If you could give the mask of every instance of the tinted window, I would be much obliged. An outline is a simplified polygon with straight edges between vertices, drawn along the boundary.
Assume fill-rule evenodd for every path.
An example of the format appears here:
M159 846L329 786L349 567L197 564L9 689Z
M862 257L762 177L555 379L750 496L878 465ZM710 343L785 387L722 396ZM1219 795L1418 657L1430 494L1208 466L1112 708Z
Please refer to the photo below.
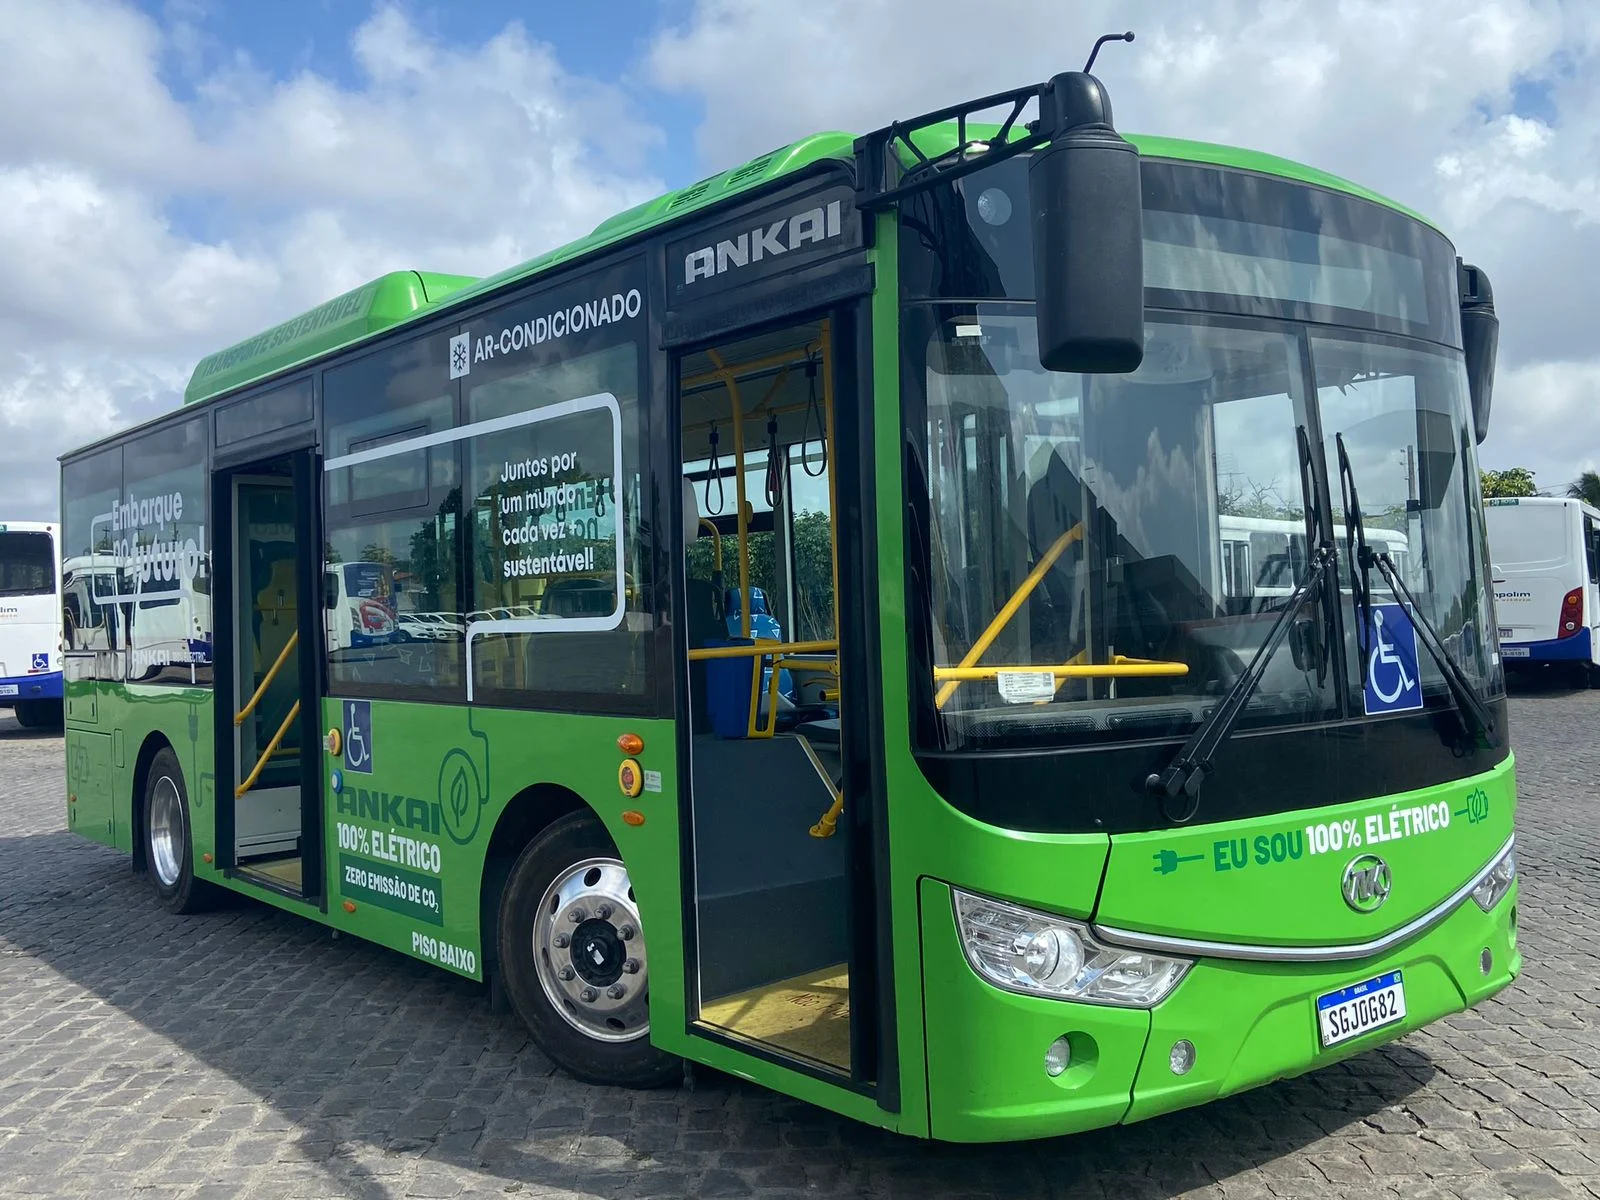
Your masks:
M324 376L326 540L323 580L330 685L335 691L355 694L418 693L452 699L462 692L463 627L458 578L458 517L460 505L456 443L435 438L455 426L455 394L448 361L449 334L439 334L404 344L332 370Z
M124 445L124 490L111 522L121 574L120 596L128 626L128 681L210 685L212 631L209 540L207 534L208 469L205 422L199 417L137 437Z
M474 699L490 703L636 711L647 707L652 629L641 479L646 447L641 392L643 272L634 266L607 272L519 302L468 326L472 363L465 384L470 437L465 441L471 547L468 629Z
M67 652L119 651L125 644L123 608L117 600L122 577L116 553L113 510L120 499L123 451L118 446L65 464L62 473L62 535L63 639ZM120 664L115 654L101 653L76 668L75 677L121 680Z
M0 532L0 596L28 596L54 593L55 567L52 539L47 532Z
M310 421L313 416L313 386L309 378L219 408L215 415L216 442L219 448Z

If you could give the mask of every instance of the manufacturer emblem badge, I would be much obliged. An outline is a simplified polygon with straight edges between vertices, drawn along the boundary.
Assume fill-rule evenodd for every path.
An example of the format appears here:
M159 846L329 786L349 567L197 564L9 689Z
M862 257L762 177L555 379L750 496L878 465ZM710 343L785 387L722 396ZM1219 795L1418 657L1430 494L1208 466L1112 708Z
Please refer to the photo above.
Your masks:
M1380 856L1365 854L1351 860L1344 870L1341 888L1345 902L1353 910L1362 914L1374 912L1384 904L1391 890L1391 877L1389 865Z

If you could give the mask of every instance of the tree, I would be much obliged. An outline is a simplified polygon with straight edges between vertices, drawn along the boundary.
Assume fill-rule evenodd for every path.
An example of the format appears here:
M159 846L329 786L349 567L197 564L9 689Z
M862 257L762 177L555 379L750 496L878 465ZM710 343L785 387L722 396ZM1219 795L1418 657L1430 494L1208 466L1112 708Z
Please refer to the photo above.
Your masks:
M1485 470L1481 472L1482 493L1485 498L1518 497L1537 495L1532 471L1523 467L1513 467L1501 471Z
M1594 507L1600 508L1600 474L1592 470L1588 470L1581 473L1579 477L1567 486L1566 496L1578 499Z

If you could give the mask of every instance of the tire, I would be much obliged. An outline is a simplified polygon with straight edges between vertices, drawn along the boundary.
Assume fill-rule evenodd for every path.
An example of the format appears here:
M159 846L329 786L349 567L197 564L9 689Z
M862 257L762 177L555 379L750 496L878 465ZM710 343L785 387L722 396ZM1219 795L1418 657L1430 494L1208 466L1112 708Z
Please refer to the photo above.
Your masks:
M180 915L202 911L211 906L217 896L215 886L194 877L190 813L182 770L171 748L163 748L156 755L146 776L143 809L143 836L146 868L161 904L169 911Z
M648 965L642 928L627 873L614 844L598 819L586 812L568 815L548 827L523 850L510 871L501 900L497 933L499 968L504 992L540 1050L567 1073L587 1083L638 1088L660 1087L681 1078L680 1060L655 1048L649 1040Z
M59 727L63 724L61 704L57 701L45 700L28 700L17 702L12 711L20 727L27 729L38 729Z

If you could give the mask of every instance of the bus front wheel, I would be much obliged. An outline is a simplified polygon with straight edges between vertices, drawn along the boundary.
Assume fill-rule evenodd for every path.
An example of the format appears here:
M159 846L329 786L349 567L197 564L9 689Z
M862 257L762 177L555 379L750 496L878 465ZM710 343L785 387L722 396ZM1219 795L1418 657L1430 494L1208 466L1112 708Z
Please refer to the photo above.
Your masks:
M144 845L146 866L162 904L172 913L185 914L204 910L213 897L213 885L194 877L190 814L183 774L174 752L168 747L156 753L146 777L144 801Z
M498 925L498 955L504 991L541 1050L559 1067L585 1082L641 1088L661 1086L682 1076L678 1059L655 1048L649 1039L648 966L642 926L628 873L603 825L589 813L576 813L554 822L525 848L512 867L501 902Z

